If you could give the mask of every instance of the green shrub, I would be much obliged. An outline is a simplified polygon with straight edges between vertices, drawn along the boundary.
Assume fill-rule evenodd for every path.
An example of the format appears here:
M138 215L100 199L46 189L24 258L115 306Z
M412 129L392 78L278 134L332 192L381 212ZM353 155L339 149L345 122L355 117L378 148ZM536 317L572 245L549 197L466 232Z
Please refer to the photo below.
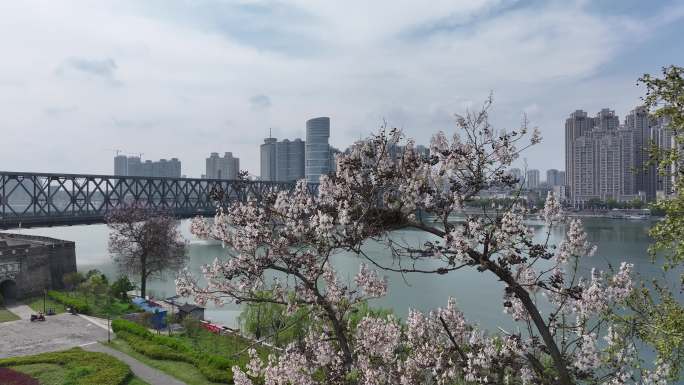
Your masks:
M190 363L194 365L196 363L193 356L177 352L170 348L162 345L157 344L149 340L124 331L117 332L117 337L122 339L130 345L132 349L142 354L151 358L165 360L181 361Z
M153 334L145 327L137 323L130 321L122 319L113 320L111 325L114 332L118 334L119 331L122 331L142 337L147 338L152 338Z
M204 353L195 349L179 338L154 334L144 327L134 322L120 319L112 321L112 328L118 337L126 341L131 348L137 352L151 358L156 359L187 362L193 365L209 380L213 382L232 383L233 378L231 368L235 365L240 364L244 365L244 360L230 358L218 355Z
M63 366L68 370L70 383L77 385L124 385L132 375L131 371L127 365L113 357L103 353L91 352L86 352L79 348L74 348L66 351L38 354L38 355L0 359L0 366L5 367L34 364L54 364Z
M68 295L64 293L56 291L48 291L48 296L52 299L76 310L77 312L85 314L90 314L91 310L90 306L83 300L79 298L75 298Z

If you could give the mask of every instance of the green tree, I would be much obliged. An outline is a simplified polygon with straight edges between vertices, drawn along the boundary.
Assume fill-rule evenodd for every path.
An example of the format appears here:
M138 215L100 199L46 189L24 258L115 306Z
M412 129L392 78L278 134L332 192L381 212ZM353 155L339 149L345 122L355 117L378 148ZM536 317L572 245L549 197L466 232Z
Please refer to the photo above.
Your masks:
M261 295L263 302L248 303L240 315L239 320L242 329L257 339L267 338L272 341L275 345L280 346L285 345L291 342L301 340L305 334L305 330L308 326L308 317L303 308L291 314L287 314L286 307L280 304L273 303L269 302L273 296L270 292L263 292Z
M658 172L665 177L675 176L674 190L671 197L659 201L652 205L653 209L664 214L664 218L651 228L650 234L654 241L649 250L654 261L658 258L664 258L664 269L681 267L684 260L684 174L682 151L684 146L684 67L669 66L662 69L662 77L655 77L647 74L638 80L648 88L644 102L656 119L664 119L674 139L674 145L668 148L651 147L650 162L657 166ZM684 364L684 307L667 285L654 281L651 289L644 286L636 291L630 300L630 305L634 312L624 317L626 327L636 327L641 339L653 347L657 353L659 359L670 364L676 377ZM684 289L684 273L680 277L680 283Z
M81 272L72 272L64 274L63 278L63 282L67 290L74 290L86 279Z
M128 298L127 293L130 291L135 289L136 287L129 279L127 276L123 275L116 280L111 284L110 291L112 296L121 300L121 301L128 302Z

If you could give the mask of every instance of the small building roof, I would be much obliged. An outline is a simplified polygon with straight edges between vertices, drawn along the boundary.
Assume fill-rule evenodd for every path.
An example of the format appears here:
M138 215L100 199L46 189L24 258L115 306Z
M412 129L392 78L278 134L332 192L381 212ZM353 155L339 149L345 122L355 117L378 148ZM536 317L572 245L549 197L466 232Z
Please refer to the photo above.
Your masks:
M189 313L195 310L204 310L204 308L200 306L193 304L186 303L186 304L181 305L178 307L180 311L186 312Z

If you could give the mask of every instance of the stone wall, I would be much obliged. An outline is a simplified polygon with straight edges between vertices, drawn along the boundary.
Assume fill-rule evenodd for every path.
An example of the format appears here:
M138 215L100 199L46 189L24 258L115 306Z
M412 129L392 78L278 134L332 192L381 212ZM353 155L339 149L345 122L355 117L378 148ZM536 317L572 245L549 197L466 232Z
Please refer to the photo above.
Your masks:
M13 280L16 284L16 290L17 298L42 295L45 289L60 289L64 287L62 278L64 274L76 271L75 246L74 242L44 237L15 234L0 233L0 266L13 267L19 266L19 272L7 273L0 280Z

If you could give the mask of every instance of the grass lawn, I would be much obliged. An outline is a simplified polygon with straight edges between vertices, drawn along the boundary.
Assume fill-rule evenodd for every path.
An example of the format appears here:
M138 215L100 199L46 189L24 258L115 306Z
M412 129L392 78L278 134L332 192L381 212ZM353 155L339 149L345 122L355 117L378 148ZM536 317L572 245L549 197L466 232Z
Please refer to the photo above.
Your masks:
M5 307L0 306L0 322L5 322L12 321L20 319L18 316L4 308Z
M83 385L150 385L145 382L133 376L128 365L109 355L102 353L84 351L78 347L65 351L46 353L28 356L6 358L0 359L0 367L8 368L15 371L24 373L39 381L40 385L72 385L76 384Z
M36 312L43 312L44 306L44 299L41 295L40 297L33 297L25 299L22 302L33 309ZM54 309L57 314L66 312L65 306L62 304L53 300L48 297L45 301L45 309Z
M191 364L184 362L159 360L150 358L134 351L126 342L121 339L114 339L108 346L118 350L146 364L182 381L189 385L223 385L225 384L212 382L208 381L196 367Z
M31 376L39 381L41 385L61 385L73 383L73 375L70 377L69 371L63 366L52 364L39 363L39 364L18 365L10 368L19 372L21 372ZM149 385L148 383L136 377L132 377L122 385Z
M107 318L107 299L103 296L97 297L93 295L87 295L78 291L60 291L72 298L82 301L90 307L89 315L102 318ZM137 307L129 303L121 301L119 299L111 298L111 317L116 317L126 314L140 311ZM54 307L58 314L66 311L66 306L52 299L48 298L48 302L47 308ZM43 297L31 298L31 303L26 303L35 310L39 311L43 311Z

